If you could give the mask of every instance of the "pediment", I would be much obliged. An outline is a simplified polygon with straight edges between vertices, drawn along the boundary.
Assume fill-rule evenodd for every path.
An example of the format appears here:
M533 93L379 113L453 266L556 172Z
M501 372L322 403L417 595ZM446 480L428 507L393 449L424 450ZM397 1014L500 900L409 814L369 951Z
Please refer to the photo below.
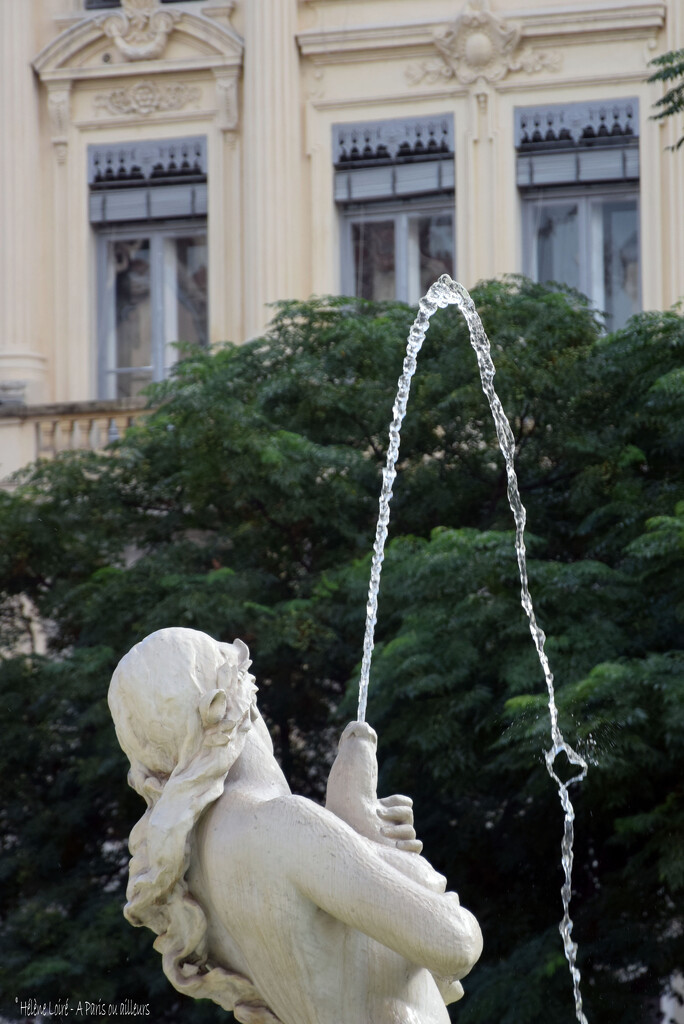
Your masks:
M158 73L178 68L235 68L241 66L244 46L241 38L231 27L205 15L173 10L159 5L156 0L141 0L142 14L130 14L132 0L124 1L123 8L85 17L61 33L38 54L32 65L42 81L101 78L124 73Z

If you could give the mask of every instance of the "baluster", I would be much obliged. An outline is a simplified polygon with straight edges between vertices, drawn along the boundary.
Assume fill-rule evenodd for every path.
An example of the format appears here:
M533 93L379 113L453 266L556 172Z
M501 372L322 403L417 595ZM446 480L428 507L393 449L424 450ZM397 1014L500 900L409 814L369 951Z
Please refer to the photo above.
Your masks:
M66 420L56 419L54 423L54 455L69 448L70 436L70 421Z
M57 424L57 420L44 420L38 422L38 443L37 445L39 457L52 458L55 453L55 436Z
M92 444L92 450L98 451L103 449L108 442L109 417L98 416L93 419Z

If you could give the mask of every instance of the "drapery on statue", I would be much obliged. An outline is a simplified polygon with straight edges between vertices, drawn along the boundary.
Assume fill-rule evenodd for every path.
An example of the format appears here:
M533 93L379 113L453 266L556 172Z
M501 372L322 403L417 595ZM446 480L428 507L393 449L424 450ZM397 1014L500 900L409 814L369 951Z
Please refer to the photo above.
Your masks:
M257 709L247 647L239 640L227 645L189 628L162 629L138 644L118 663L108 695L119 741L131 764L129 783L147 802L147 810L130 834L131 863L125 915L133 925L145 925L158 935L153 947L162 954L163 970L178 992L213 1000L246 1024L448 1024L446 1005L464 994L459 981L479 958L482 946L479 925L420 854L422 845L415 837L410 799L401 796L377 800L376 733L365 723L352 723L344 730L328 782L326 808L292 794L275 759L270 735Z

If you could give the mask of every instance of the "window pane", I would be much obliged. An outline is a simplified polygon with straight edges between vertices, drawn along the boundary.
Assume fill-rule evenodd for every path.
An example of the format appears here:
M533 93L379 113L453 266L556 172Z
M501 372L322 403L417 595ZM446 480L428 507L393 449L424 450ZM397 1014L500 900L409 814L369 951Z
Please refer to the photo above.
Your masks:
M150 239L139 239L127 241L111 241L108 246L108 257L115 276L114 291L114 335L113 368L117 377L116 398L135 396L152 379L151 310Z
M435 281L443 274L454 275L454 264L453 217L450 213L409 217L408 242L408 302L417 303Z
M539 282L558 281L575 288L580 288L580 274L578 204L574 202L559 202L552 204L533 204L531 208L533 243L535 263L532 274Z
M203 345L208 344L207 317L207 247L205 235L174 239L175 255L175 337L172 337L167 329L167 341L181 340Z
M640 272L637 204L635 199L616 200L606 199L595 206L600 228L599 236L592 239L593 246L601 246L603 258L603 307L607 315L607 326L610 331L623 325L629 317L640 309Z
M393 300L396 296L395 251L395 227L394 220L351 223L354 266L354 294L360 297L377 300Z

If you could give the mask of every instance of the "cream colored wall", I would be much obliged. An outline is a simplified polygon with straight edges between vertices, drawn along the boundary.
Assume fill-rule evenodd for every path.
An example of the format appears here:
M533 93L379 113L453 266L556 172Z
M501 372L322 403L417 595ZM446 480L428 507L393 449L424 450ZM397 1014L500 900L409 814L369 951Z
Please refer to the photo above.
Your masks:
M515 181L513 114L515 106L639 97L641 167L642 299L645 308L664 308L684 295L684 212L682 208L682 155L664 151L684 129L672 121L661 125L648 119L660 87L646 84L648 60L684 39L682 4L661 2L568 4L548 2L527 3L523 13L512 0L495 0L489 10L506 24L523 29L519 49L538 58L527 62L529 70L509 70L498 79L473 73L473 81L461 81L438 56L433 36L463 9L437 0L373 2L317 0L302 5L300 40L306 93L306 138L312 177L312 208L328 215L313 240L313 291L335 291L339 280L338 243L329 182L330 125L334 122L454 113L456 150L456 228L457 274L467 286L482 278L522 270L520 204ZM390 7L394 30L377 28L387 21Z
M0 101L4 135L0 153L0 216L4 231L0 255L0 379L28 380L28 402L82 401L96 396L94 235L88 222L87 145L204 133L208 139L210 340L242 340L261 332L268 320L267 302L340 290L339 221L333 200L331 131L334 123L453 113L455 128L457 274L468 286L481 278L521 270L520 205L515 182L513 110L518 105L639 96L641 141L642 294L645 308L664 308L684 296L684 154L664 151L684 130L682 123L648 120L660 87L645 84L648 60L684 39L684 7L680 0L598 0L582 5L544 0L473 2L469 8L449 0L217 0L164 6L181 16L160 58L126 61L99 26L103 12L83 12L82 0L0 0ZM138 83L187 85L194 98L169 109L117 111L106 106L113 89L129 90ZM487 17L485 32L495 50L515 27L521 36L497 72L481 61L483 43L463 14ZM449 67L434 40L450 28L462 60Z

